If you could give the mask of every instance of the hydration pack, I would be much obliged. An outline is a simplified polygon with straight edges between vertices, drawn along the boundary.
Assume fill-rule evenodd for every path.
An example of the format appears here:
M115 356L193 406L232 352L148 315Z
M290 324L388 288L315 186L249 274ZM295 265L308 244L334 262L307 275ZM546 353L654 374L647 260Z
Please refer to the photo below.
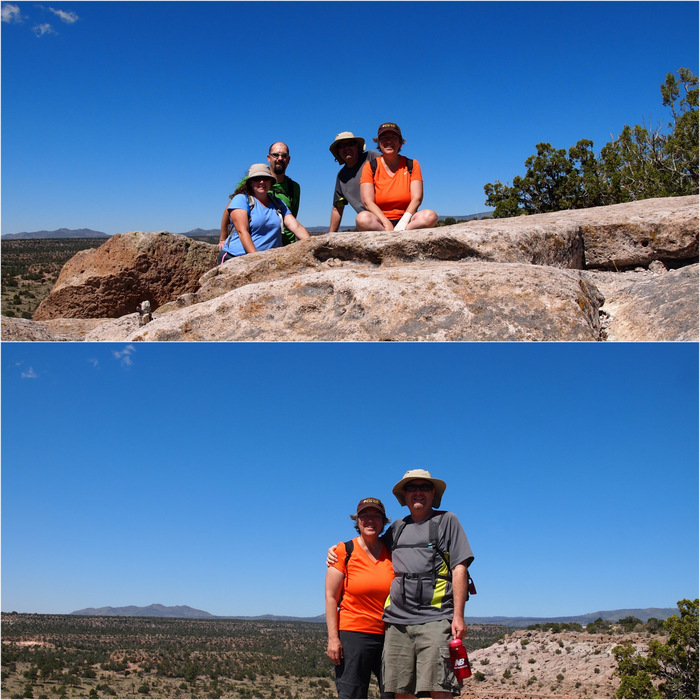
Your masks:
M428 549L433 552L429 559L429 570L426 566L423 571L413 571L409 573L395 573L395 576L402 578L402 593L405 598L405 581L410 580L417 580L420 595L422 592L422 582L429 579L434 590L439 579L452 582L452 571L450 565L450 554L442 549L439 545L439 525L446 511L438 511L429 519L429 526L428 541L411 544L399 544L400 537L407 524L407 517L399 520L392 535L391 552L400 549ZM468 600L470 594L476 594L476 589L467 569L467 586L466 599ZM426 562L426 557L421 556L415 558L416 564L415 569L420 569ZM443 562L438 567L438 555Z

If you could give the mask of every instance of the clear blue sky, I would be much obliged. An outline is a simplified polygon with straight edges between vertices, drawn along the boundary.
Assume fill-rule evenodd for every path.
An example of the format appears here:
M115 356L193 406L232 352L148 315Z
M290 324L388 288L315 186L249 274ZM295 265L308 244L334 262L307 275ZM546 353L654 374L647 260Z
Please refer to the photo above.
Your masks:
M668 122L671 112L662 106L659 87L667 73L686 67L698 73L698 4L694 2L87 2L2 2L2 234L57 228L90 228L111 234L134 230L183 232L196 228L218 228L228 194L251 163L263 161L273 140L287 141L292 157L288 173L302 185L300 221L307 226L327 226L337 168L327 148L339 131L350 130L370 141L382 121L397 121L407 140L403 153L420 161L425 181L424 205L444 216L486 211L483 184L524 174L523 163L541 141L566 150L584 137L593 140L596 153L627 124ZM342 224L353 225L354 217L347 212Z
M393 519L405 514L390 492L407 468L423 467L449 484L442 505L460 516L476 556L472 571L480 593L467 606L468 615L572 615L617 608L672 607L679 599L698 596L698 344L68 344L4 344L2 353L2 611L66 613L86 607L161 604L188 605L220 615L322 614L326 547L354 536L349 515L363 496L381 497Z

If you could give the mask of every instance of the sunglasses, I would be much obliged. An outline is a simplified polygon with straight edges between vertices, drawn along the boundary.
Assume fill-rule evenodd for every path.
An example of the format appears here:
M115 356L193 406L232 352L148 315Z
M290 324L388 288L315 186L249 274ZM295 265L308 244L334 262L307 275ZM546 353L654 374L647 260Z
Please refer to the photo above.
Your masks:
M404 487L404 491L409 492L414 492L419 491L424 492L428 492L433 490L433 484L423 483L425 484L408 484Z
M269 155L274 158L277 159L287 159L289 158L289 154L283 153L270 153Z

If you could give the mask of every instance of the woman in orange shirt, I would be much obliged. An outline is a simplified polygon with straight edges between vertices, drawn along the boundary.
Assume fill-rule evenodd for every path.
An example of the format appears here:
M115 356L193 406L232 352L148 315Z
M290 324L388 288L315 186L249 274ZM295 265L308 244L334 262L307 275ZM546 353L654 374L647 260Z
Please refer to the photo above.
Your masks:
M376 159L376 171L373 172L370 162L364 164L360 184L360 194L366 211L360 212L356 218L356 226L359 231L399 231L434 227L438 219L437 214L431 209L417 211L423 200L423 184L420 166L414 159L410 168L405 157L400 155L401 146L405 143L400 129L395 123L387 122L379 126L377 137L373 140L378 143L382 155Z
M384 635L383 611L393 577L391 555L379 538L388 521L382 501L375 498L364 498L358 505L356 514L350 516L360 536L348 543L339 543L336 547L338 561L327 569L325 586L326 618L328 633L327 654L335 666L338 698L367 698L371 674L376 674L382 698L384 696L381 664Z

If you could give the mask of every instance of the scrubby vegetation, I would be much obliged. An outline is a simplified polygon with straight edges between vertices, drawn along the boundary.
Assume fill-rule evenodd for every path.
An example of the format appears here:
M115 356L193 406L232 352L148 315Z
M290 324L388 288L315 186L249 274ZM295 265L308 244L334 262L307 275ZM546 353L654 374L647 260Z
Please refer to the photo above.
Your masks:
M699 691L698 624L698 614L699 598L693 601L685 599L678 602L680 617L674 614L662 623L663 629L668 636L665 641L653 640L649 641L649 651L646 656L639 654L633 644L629 642L616 646L612 651L618 665L618 673L621 679L617 694L617 698L698 698Z
M652 198L697 194L699 188L698 151L698 77L685 67L677 71L678 77L669 72L660 88L663 106L670 109L671 121L665 126L625 125L618 138L606 144L596 157L593 141L583 138L569 149L556 149L549 143L536 144L537 153L525 160L526 175L514 177L511 186L498 181L485 184L486 205L496 208L493 215L497 218L600 206Z
M116 698L336 698L333 667L326 654L326 625L311 622L115 617L101 617L2 613L2 697ZM469 628L467 648L487 647L505 634L506 627L483 625ZM378 690L375 685L370 694L378 698Z

